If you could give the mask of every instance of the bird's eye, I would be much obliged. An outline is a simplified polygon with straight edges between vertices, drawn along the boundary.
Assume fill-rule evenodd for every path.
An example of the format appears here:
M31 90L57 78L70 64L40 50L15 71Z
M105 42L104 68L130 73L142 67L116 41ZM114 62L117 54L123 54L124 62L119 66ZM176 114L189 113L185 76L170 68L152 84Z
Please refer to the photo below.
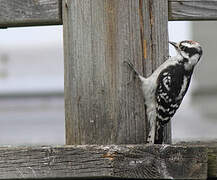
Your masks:
M185 51L186 47L182 45L180 45L180 49L184 51Z

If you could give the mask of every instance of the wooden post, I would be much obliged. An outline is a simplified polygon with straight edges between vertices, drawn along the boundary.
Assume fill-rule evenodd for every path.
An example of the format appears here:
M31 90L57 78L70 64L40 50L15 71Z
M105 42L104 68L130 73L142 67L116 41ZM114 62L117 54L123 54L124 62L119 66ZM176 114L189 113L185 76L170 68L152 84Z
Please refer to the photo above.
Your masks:
M168 34L167 30L168 14L168 5L167 0L70 0L72 1L63 0L63 6L64 49L65 63L65 89L66 131L66 144L140 144L145 143L147 130L145 118L145 109L141 91L139 87L139 82L134 80L132 74L129 70L123 63L124 60L129 60L134 63L139 72L148 75L165 60L168 54ZM170 128L166 133L166 142L170 142Z
M144 65L145 65L144 71L145 77L146 77L152 74L154 70L162 64L168 57L168 4L167 0L159 0L161 1L155 0L140 0L140 9L141 19L140 21L142 24L141 28L144 35L142 38L143 46ZM171 123L168 123L164 133L164 138L163 142L169 144L171 143Z

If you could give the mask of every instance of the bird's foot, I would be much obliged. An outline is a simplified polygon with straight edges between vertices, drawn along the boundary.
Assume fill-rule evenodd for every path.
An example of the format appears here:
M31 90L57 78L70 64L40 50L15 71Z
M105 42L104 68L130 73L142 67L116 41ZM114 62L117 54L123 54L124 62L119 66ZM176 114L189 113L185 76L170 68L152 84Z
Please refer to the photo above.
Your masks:
M139 76L139 74L136 69L135 69L133 64L129 61L124 61L123 63L127 65L128 65L128 68L129 66L131 70L138 76Z

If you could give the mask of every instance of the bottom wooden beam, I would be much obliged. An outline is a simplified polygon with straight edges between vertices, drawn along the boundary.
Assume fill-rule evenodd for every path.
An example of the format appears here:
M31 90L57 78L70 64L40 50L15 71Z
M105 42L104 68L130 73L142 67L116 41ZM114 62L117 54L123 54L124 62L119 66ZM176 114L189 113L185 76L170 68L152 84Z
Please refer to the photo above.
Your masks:
M83 145L81 146L46 147L32 147L0 148L0 179L25 178L59 178L72 177L76 178L81 177L106 177L131 178L164 179L207 179L207 149L204 147L192 147L176 145L111 145L107 146L87 145Z
M217 179L217 141L212 141L208 140L210 141L196 141L184 142L180 142L176 145L182 146L195 147L205 147L207 149L208 163L208 170L207 174L208 178L213 179Z

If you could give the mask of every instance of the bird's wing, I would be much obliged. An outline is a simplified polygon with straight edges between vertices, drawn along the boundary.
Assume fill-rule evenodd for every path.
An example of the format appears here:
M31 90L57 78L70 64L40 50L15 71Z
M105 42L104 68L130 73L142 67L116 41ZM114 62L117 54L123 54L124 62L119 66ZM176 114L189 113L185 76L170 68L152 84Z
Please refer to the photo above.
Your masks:
M156 98L156 106L157 118L161 123L163 125L165 124L172 118L176 111L179 107L186 92L189 86L191 76L191 72L190 74L185 74L182 67L175 65L177 66L170 65L172 66L169 66L160 73L158 78L157 81L157 87L155 96Z

